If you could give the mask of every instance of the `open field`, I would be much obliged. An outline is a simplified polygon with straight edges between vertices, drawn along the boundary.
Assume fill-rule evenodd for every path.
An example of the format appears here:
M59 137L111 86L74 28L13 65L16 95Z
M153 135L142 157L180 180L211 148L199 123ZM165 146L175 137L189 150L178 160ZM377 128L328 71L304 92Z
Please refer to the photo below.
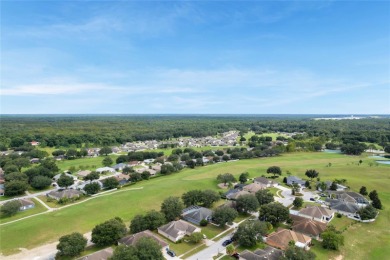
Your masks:
M233 162L221 163L194 169L186 169L179 173L146 181L131 186L133 188L140 186L145 187L141 190L131 190L106 196L77 205L53 212L24 220L0 227L0 238L8 238L0 244L1 253L6 254L16 253L19 248L32 248L47 243L56 241L61 236L76 231L83 233L90 231L95 225L115 216L121 217L128 223L135 215L151 209L159 209L162 200L170 195L178 196L191 189L217 189L215 178L220 173L230 172L237 176L244 171L248 171L251 177L266 175L265 171L269 166L276 165L280 166L285 173L288 169L292 174L303 177L306 169L314 168L319 171L322 180L338 178L346 178L351 189L358 190L363 184L368 190L377 189L385 209L380 212L379 220L370 224L358 224L354 225L344 232L345 238L345 245L340 252L330 253L314 246L313 251L317 252L320 259L326 259L341 254L347 259L381 259L390 254L390 194L388 188L390 184L390 166L384 165L370 167L368 163L369 159L365 157L356 157L326 153L294 153L272 158L244 160ZM361 166L355 164L360 159L364 160ZM325 167L329 162L333 163L331 167Z

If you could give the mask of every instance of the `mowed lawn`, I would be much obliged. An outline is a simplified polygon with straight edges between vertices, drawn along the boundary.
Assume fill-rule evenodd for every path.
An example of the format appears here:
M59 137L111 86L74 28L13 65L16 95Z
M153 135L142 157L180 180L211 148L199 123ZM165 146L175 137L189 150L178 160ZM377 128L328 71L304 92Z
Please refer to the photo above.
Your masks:
M281 166L285 173L288 169L292 174L304 177L305 170L313 168L319 171L322 180L342 178L349 180L347 184L354 190L358 190L363 184L369 191L375 188L378 192L385 209L381 211L378 221L370 224L358 224L354 225L344 232L345 238L345 246L338 252L333 253L314 247L313 249L318 255L318 259L329 259L341 254L347 259L383 259L390 254L390 190L390 166L384 165L369 167L367 158L323 153L295 153L293 154L285 154L279 157L245 160L223 163L197 168L193 170L187 169L179 173L149 180L132 185L131 188L144 187L140 190L131 190L91 200L81 204L0 227L0 249L2 254L10 254L18 252L18 248L32 248L47 243L57 241L60 236L76 231L83 233L89 232L95 225L115 216L123 218L128 225L133 216L151 209L159 209L162 200L171 195L180 196L184 192L193 189L217 189L215 178L218 174L229 172L237 176L244 171L248 171L251 177L266 175L265 171L269 166L276 165ZM360 159L364 160L360 166L356 164ZM332 167L325 167L330 162Z

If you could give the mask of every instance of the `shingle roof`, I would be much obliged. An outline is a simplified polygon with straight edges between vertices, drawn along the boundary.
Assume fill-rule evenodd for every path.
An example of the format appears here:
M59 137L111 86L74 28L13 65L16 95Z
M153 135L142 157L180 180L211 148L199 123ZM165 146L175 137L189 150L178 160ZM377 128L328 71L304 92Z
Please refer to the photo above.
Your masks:
M341 211L355 214L359 209L359 208L355 203L351 203L337 200L333 200L329 199L330 200L325 200L330 203L331 210L332 209L337 211Z
M316 218L321 218L324 216L329 216L333 214L334 212L331 210L327 209L323 207L317 206L311 206L313 207L309 207L301 209L299 212L301 214L307 215Z
M158 228L158 229L172 237L177 238L180 232L190 233L194 232L197 228L197 227L187 222L182 220L177 220L179 221L175 221L169 222L169 223Z
M298 232L316 237L326 229L326 224L318 221L316 221L306 218L295 215L290 215L290 217L293 221L292 230Z
M113 254L113 250L110 246L109 248L103 249L96 252L92 254L86 256L82 258L79 259L81 260L106 260L110 258Z
M77 190L67 189L66 190L58 191L52 191L47 194L49 196L51 196L59 199L64 198L71 198L81 196L79 195L83 194L83 193Z
M266 188L266 186L264 185L259 184L255 183L250 183L252 184L247 185L244 187L243 188L244 191L247 191L251 193L255 193L260 190Z
M277 182L274 182L274 181L264 177L258 177L254 179L254 181L259 182L266 185L270 184L274 184Z
M135 245L140 238L146 237L150 238L156 241L161 247L165 247L169 244L157 236L149 230L146 230L132 235L127 236L123 238L118 241L120 244L124 244L128 246L131 245Z
M266 248L262 249L258 249L253 252L252 252L248 250L244 250L240 255L240 259L249 260L275 260L279 259L282 255L283 253L281 250L268 246Z
M209 209L202 207L197 206L194 206L184 209L182 214L183 218L191 222L195 222L198 223L202 220L212 215L212 211Z
M21 206L25 206L34 205L36 204L32 201L28 199L19 199L19 201L21 204Z
M284 250L288 247L290 241L300 242L301 243L306 244L311 241L311 238L301 233L295 232L291 230L283 229L280 230L269 235L266 240L266 243Z

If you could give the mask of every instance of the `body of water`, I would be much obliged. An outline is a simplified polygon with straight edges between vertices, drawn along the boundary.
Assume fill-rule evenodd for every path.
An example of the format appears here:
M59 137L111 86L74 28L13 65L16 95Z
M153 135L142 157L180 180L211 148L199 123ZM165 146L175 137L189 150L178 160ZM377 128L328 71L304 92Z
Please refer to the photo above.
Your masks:
M383 164L390 165L390 160L377 160L376 162L380 164Z
M328 149L324 149L323 152L330 153L341 153L341 150L339 149L334 150Z

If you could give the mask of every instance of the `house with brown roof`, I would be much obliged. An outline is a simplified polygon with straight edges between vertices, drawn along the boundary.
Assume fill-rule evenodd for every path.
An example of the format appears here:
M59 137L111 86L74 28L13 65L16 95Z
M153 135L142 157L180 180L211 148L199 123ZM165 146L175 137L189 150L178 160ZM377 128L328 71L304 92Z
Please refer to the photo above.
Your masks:
M250 184L249 184L243 187L243 191L246 191L253 194L254 193L256 193L258 191L266 188L266 186L261 184L256 183L252 183Z
M182 220L177 220L179 221L172 221L167 224L162 226L158 228L158 233L162 235L170 240L174 242L176 242L181 239L185 236L187 235L191 235L193 233L202 231L201 230L201 229L187 222Z
M293 222L292 226L292 230L303 234L309 236L318 240L321 233L325 231L327 224L322 222L317 221L303 217L295 215L290 214L290 218L291 218Z
M269 246L265 247L267 248L262 249L258 249L253 252L252 252L248 250L244 250L240 255L240 259L247 260L278 260L283 255L283 251Z
M106 260L112 257L114 249L110 247L108 248L97 251L92 254L85 256L81 258L78 259L81 260Z
M76 173L76 177L77 176L81 178L83 178L90 174L92 171L88 170L83 170L85 171L80 171Z
M258 177L254 179L254 183L268 187L273 187L278 185L279 184L271 179L263 177Z
M119 244L123 244L127 246L131 246L129 245L135 246L135 245L140 239L145 237L150 238L157 242L161 247L163 249L168 247L170 245L169 244L149 230L147 230L134 234L130 235L120 239L118 242Z
M125 174L119 173L121 174L118 174L114 176L113 177L118 181L120 185L124 185L125 184L129 181L130 177L130 176Z
M301 233L286 229L281 229L271 234L267 237L265 242L269 245L273 247L279 248L283 250L287 249L290 241L294 241L296 246L301 248L308 249L311 242L311 238Z
M312 219L318 221L323 222L327 222L331 221L334 216L334 211L320 206L313 206L311 207L307 207L300 210L298 214L300 216Z
M29 199L19 199L20 205L19 210L22 211L33 208L35 207L35 203Z

